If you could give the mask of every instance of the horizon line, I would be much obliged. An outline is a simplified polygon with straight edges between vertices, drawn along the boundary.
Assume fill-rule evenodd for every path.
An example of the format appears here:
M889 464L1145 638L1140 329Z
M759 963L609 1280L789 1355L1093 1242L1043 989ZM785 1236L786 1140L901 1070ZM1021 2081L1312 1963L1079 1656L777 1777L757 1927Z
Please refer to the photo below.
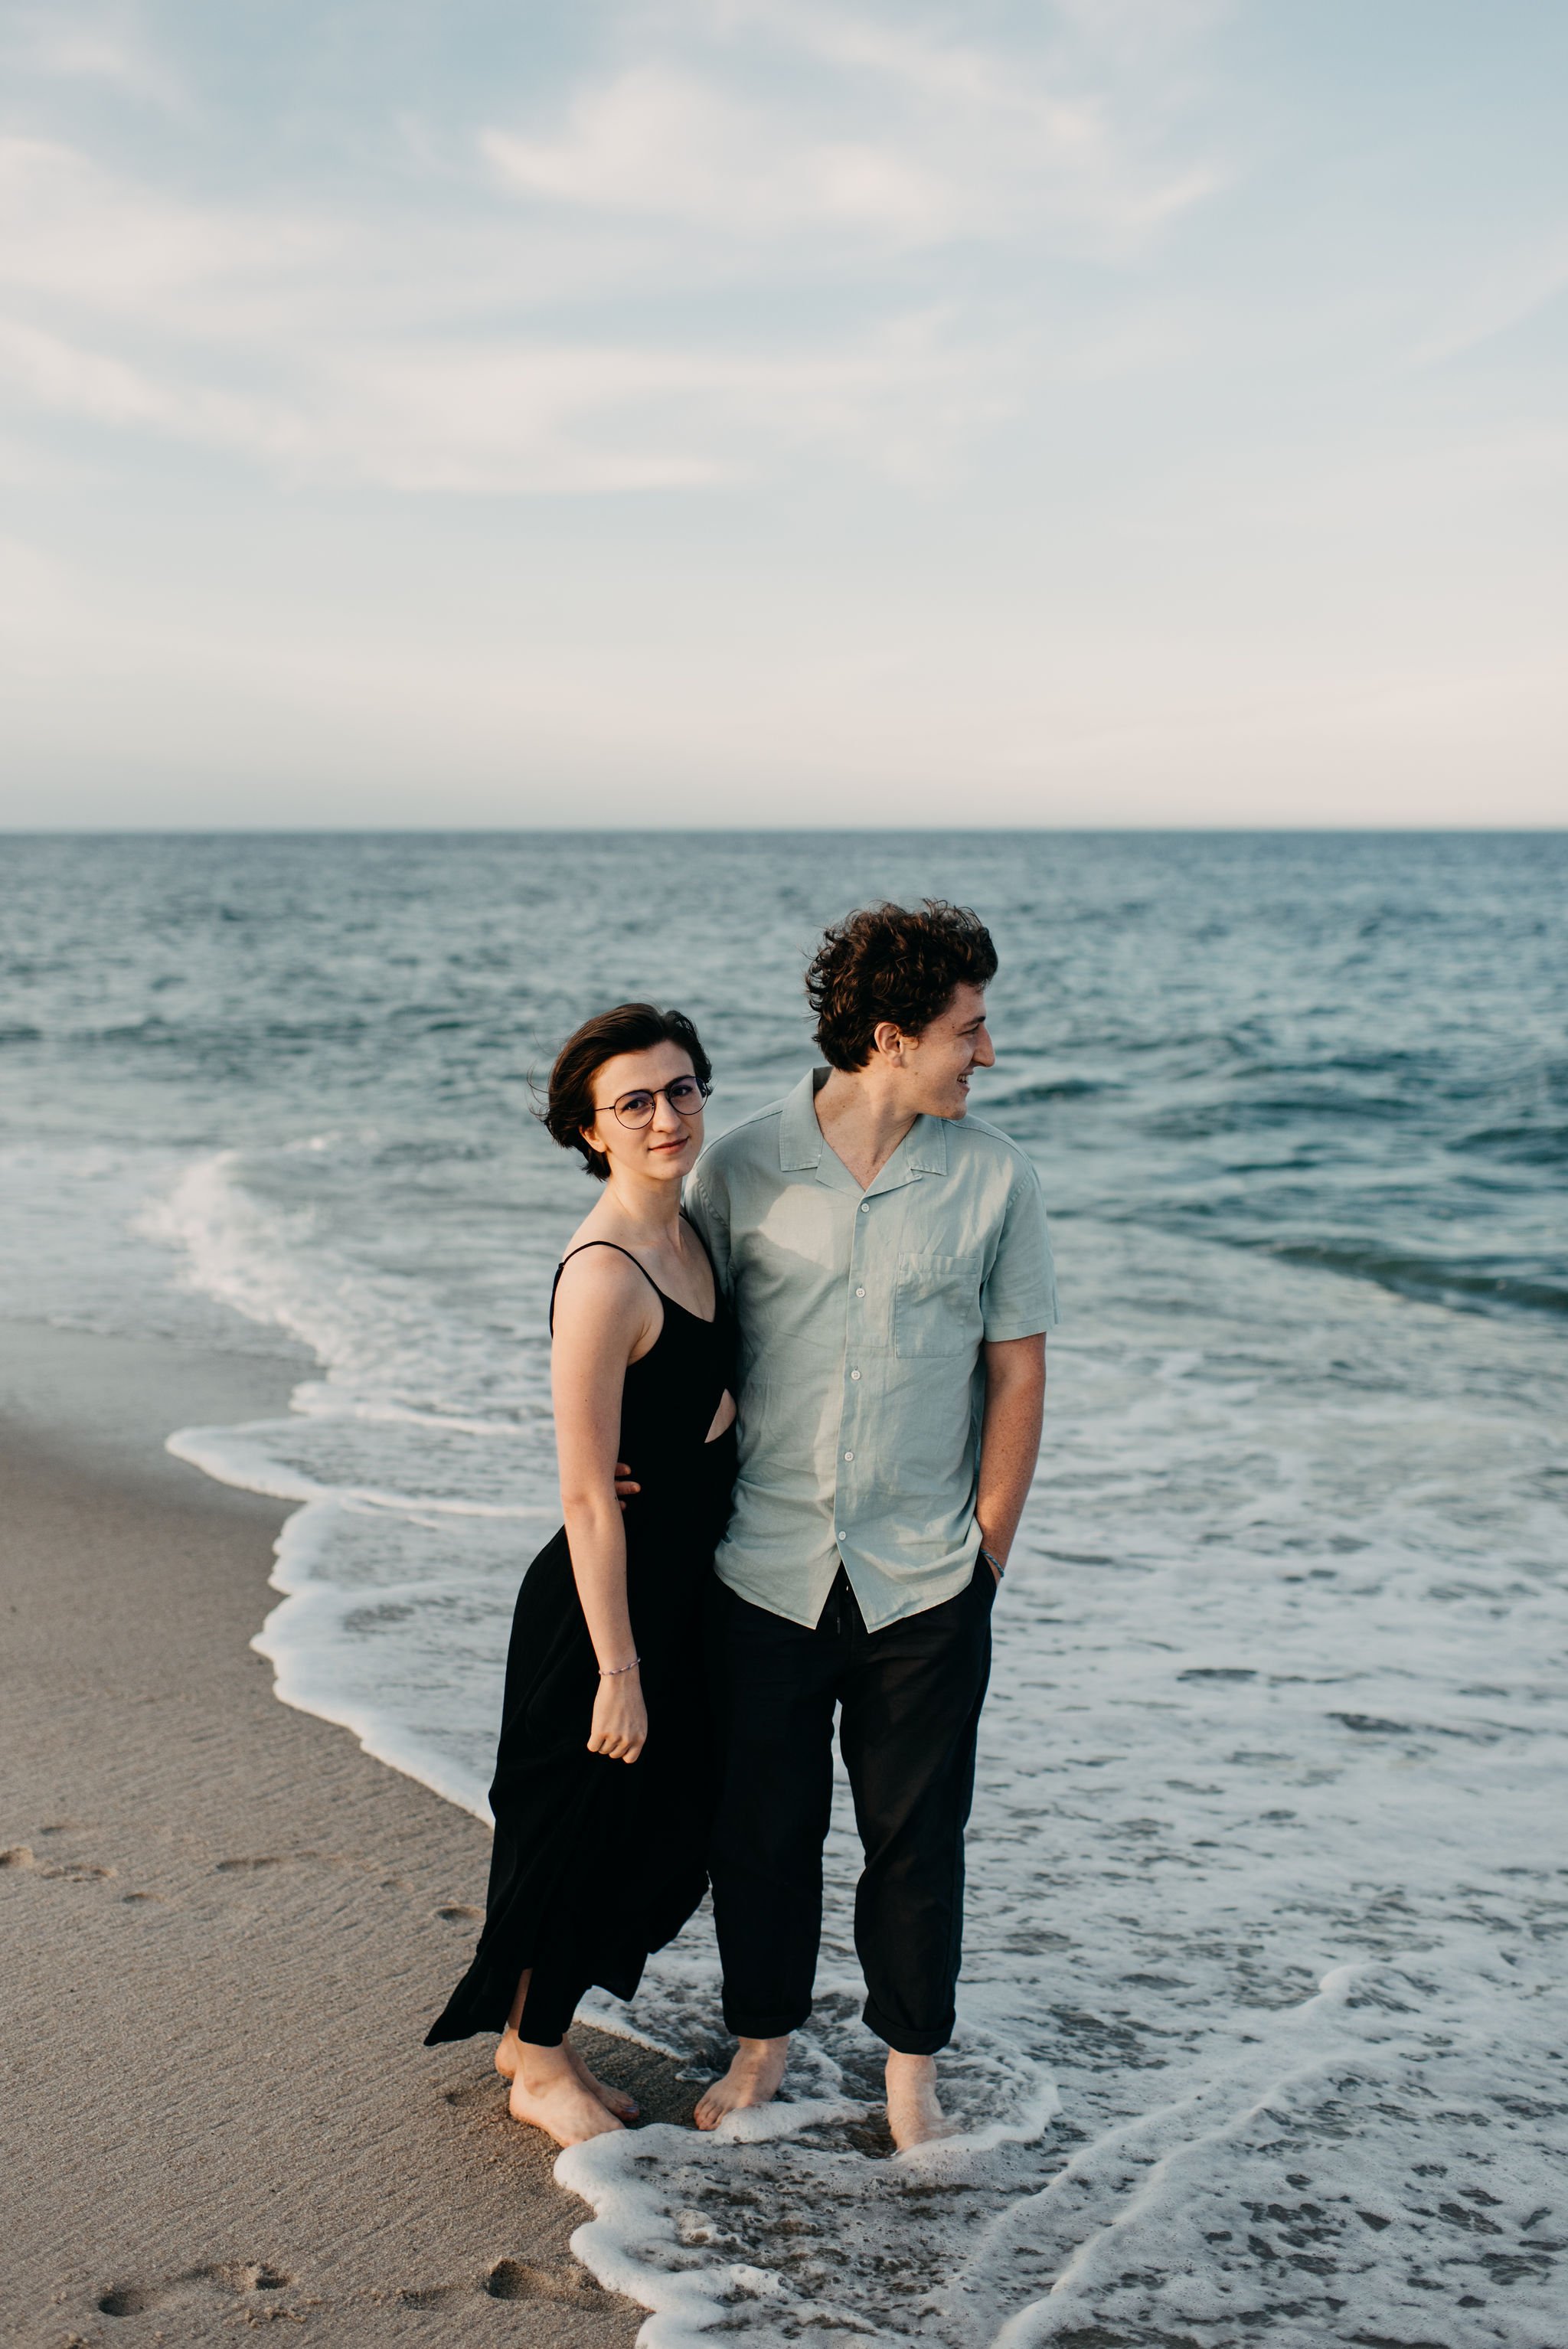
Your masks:
M493 838L655 836L689 837L969 837L1048 836L1416 837L1540 837L1568 833L1567 817L1560 822L1500 823L1418 823L1396 822L1312 824L1205 823L917 824L894 821L878 824L723 823L304 824L190 825L150 823L42 825L0 822L0 838L51 840L129 838L207 839Z

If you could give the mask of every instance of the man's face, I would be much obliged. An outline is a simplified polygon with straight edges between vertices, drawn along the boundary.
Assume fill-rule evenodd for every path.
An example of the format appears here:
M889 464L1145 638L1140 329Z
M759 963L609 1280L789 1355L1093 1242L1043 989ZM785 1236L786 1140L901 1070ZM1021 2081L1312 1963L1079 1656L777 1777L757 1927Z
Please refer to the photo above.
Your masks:
M911 1106L920 1113L953 1120L964 1118L969 1105L969 1078L973 1069L993 1067L995 1057L985 1022L985 1000L983 989L961 983L948 1009L916 1037L904 1039L904 1070L911 1087Z

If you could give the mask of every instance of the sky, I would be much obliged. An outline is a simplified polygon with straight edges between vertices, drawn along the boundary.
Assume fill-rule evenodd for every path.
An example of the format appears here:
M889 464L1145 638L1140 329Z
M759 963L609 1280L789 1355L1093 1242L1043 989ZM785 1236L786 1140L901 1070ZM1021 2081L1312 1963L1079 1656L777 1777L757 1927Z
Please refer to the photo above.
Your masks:
M26 827L1539 825L1568 822L1568 10L1537 0L0 0L0 824Z

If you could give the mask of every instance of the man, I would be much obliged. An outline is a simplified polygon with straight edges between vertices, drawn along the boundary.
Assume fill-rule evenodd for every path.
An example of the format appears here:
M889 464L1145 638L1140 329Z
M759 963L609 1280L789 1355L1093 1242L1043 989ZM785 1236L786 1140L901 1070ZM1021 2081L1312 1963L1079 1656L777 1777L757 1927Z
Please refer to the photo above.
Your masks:
M699 2127L777 2093L791 2033L810 2013L820 1924L822 1847L830 1819L834 1706L866 1861L856 1897L855 1941L867 1984L866 2023L886 2043L889 2126L900 2148L944 2133L934 2059L952 2035L962 1936L963 1847L990 1653L989 1614L1037 1460L1045 1382L1045 1333L1057 1317L1039 1179L1025 1153L967 1110L971 1071L994 1065L984 993L997 966L990 936L972 912L929 900L918 912L884 904L829 930L806 980L825 1067L708 1148L689 1182L687 1204L740 1320L739 1464L734 1514L717 1555L712 1666L726 1763L710 1864L727 2026L740 2042L728 2073L697 2105Z

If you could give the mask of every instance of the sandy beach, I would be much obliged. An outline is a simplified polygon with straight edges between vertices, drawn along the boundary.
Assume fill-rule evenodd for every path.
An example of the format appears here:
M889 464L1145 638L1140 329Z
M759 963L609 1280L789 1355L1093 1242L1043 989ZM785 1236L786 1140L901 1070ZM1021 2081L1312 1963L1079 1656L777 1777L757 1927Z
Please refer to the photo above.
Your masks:
M280 1705L249 1640L263 1621L279 1505L222 1488L163 1454L162 1437L181 1423L232 1421L280 1409L298 1367L286 1356L244 1358L12 1324L0 1332L4 1775L0 1889L5 1924L4 2092L0 2135L8 2216L0 2330L25 2344L208 2343L243 2324L286 2320L324 2342L630 2344L643 2313L595 2285L569 2251L584 2207L552 2183L553 2149L508 2120L488 2041L425 2052L419 2041L470 1945L483 1893L489 1839L477 1822L363 1754L348 1733ZM694 2089L630 2044L593 2033L595 2060L662 2120L687 2115Z

